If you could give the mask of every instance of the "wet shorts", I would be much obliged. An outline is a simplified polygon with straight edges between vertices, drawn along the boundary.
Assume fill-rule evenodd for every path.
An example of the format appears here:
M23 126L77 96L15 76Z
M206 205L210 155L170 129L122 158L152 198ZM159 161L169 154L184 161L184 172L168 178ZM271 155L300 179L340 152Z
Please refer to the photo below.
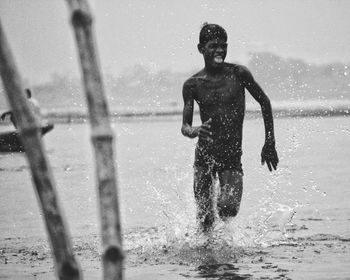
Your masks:
M241 161L242 152L240 148L238 149L233 145L228 145L224 143L209 146L197 143L195 154L195 158L194 167L202 167L206 168L212 172L221 172L225 170L232 170L237 171L243 174L242 166Z

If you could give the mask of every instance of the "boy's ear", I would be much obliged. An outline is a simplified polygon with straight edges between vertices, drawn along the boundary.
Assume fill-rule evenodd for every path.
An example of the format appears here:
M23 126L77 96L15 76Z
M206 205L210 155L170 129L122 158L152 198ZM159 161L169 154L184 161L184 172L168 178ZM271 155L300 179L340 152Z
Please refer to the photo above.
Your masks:
M199 43L197 46L199 52L202 54L204 53L204 46L203 45Z

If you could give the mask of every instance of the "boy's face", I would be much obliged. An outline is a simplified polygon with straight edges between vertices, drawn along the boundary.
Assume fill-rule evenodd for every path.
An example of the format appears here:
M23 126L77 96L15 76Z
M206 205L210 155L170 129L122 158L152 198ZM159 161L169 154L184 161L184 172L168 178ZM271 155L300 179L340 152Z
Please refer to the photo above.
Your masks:
M227 43L225 40L221 39L212 39L205 44L203 45L199 44L198 46L199 52L203 54L204 59L207 66L210 66L215 68L219 68L223 66L225 58L226 58L227 50Z

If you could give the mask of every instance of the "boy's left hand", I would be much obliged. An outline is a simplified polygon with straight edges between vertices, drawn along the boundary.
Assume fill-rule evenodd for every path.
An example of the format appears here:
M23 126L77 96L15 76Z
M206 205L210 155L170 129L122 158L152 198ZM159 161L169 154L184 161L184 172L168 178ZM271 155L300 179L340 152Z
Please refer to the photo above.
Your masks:
M275 150L275 145L274 143L266 142L265 143L262 149L261 156L261 161L262 165L264 165L265 161L267 165L269 170L272 171L272 167L275 171L277 168L277 166L279 161L276 149Z

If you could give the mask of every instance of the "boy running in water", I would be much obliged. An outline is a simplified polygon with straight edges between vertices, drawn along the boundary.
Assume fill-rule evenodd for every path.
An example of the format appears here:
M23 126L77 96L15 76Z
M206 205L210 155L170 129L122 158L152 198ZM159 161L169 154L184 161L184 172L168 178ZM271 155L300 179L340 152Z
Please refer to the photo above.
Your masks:
M213 186L217 175L220 183L220 191L216 205L220 218L224 221L228 218L236 216L239 210L243 187L243 173L241 161L242 149L242 129L245 110L245 89L247 89L256 101L260 104L265 127L265 142L261 154L261 162L266 164L269 170L276 170L279 161L275 146L273 118L270 100L255 80L249 70L241 65L226 63L225 59L227 52L227 33L221 26L214 24L205 24L200 31L198 50L203 56L205 65L203 69L188 79L183 86L183 96L184 104L183 113L182 134L190 138L199 137L195 152L194 171L194 192L197 205L197 216L201 230L206 233L212 229L215 217L214 213ZM198 103L202 125L197 127L192 126L194 101Z

